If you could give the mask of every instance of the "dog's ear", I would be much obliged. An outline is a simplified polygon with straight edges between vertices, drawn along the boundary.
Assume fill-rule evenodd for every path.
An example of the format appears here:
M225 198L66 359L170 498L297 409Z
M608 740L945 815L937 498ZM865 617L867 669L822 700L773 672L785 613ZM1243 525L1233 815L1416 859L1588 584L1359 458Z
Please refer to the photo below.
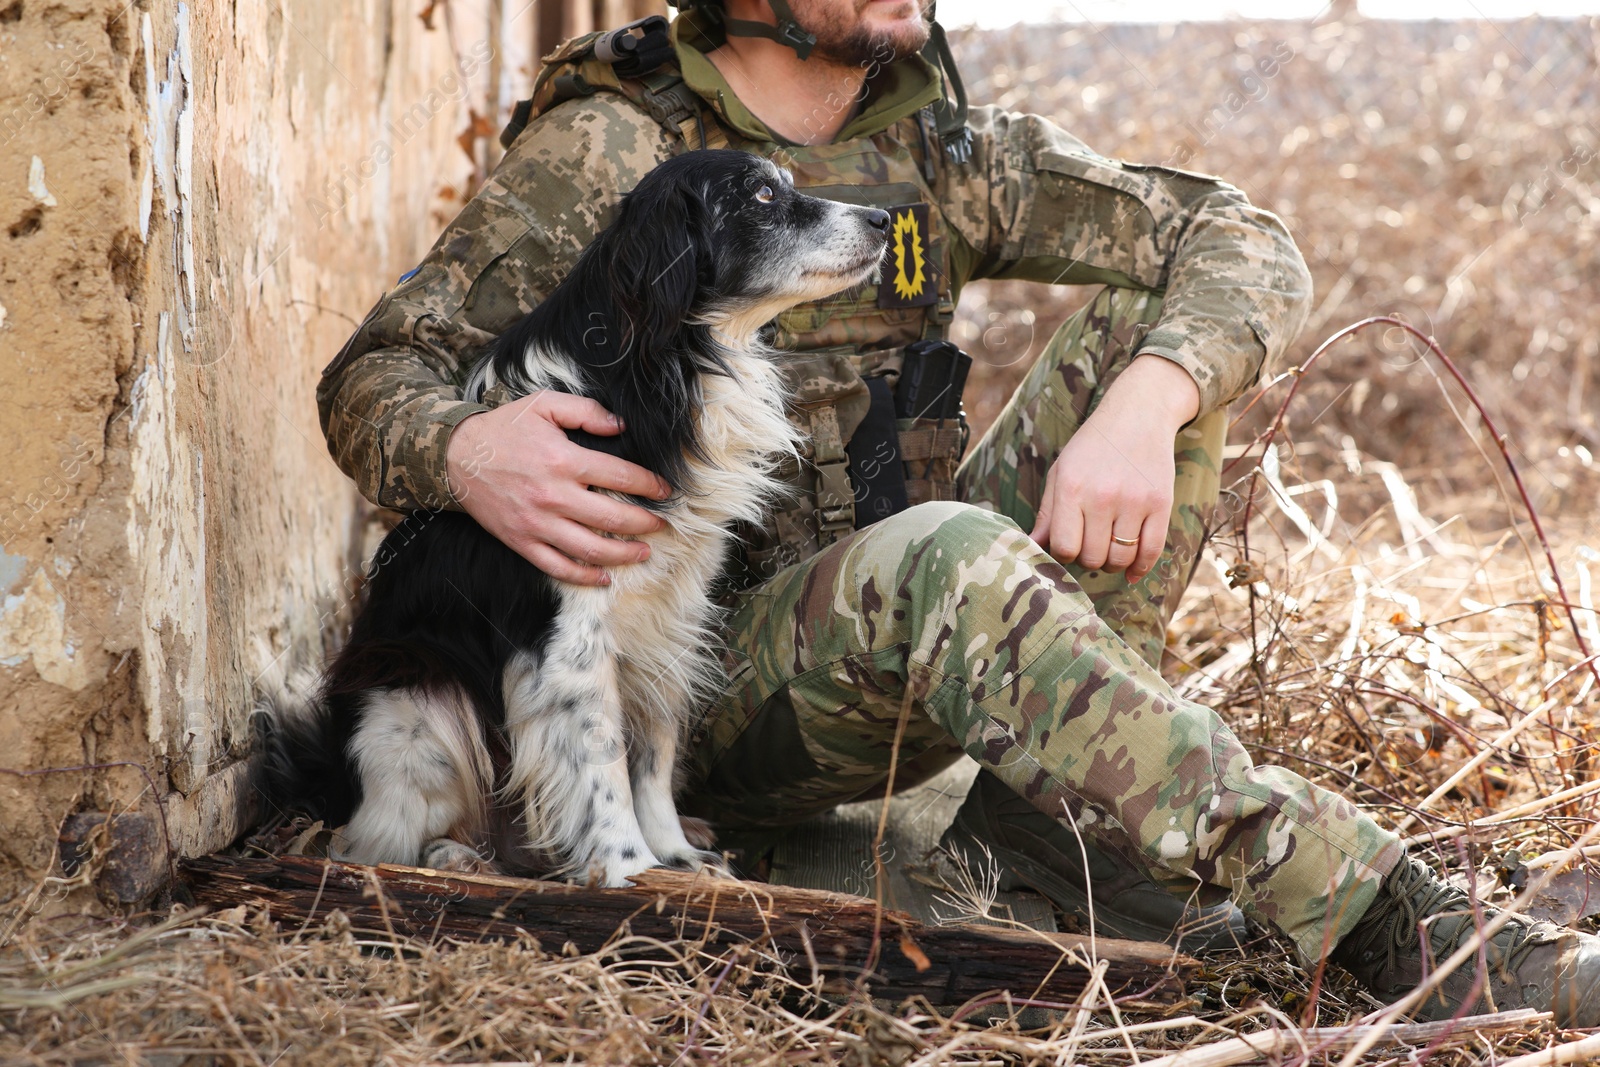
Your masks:
M694 312L703 285L710 283L712 213L700 194L686 184L674 183L648 197L631 196L613 233L616 238L608 268L612 300L619 313L623 350L646 366L654 364L659 353L676 340L682 327Z

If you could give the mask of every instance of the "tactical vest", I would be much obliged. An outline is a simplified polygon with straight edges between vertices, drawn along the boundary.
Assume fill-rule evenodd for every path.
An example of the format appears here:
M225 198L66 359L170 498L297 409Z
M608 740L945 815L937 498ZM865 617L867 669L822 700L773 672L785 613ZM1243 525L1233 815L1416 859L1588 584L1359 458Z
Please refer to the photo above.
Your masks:
M928 419L895 418L883 405L898 383L906 345L921 340L945 340L955 310L949 280L949 234L930 188L944 164L931 111L924 109L875 134L838 144L783 146L748 140L724 126L710 105L690 88L670 60L649 73L627 78L592 53L598 33L573 38L546 58L531 99L519 104L501 140L507 147L534 117L563 102L601 92L620 93L636 103L673 136L678 151L728 147L772 158L791 172L797 189L844 203L881 208L891 213L891 239L880 281L792 309L777 318L771 343L783 353L779 364L791 389L790 417L807 439L798 462L790 462L778 475L792 490L762 528L739 530L742 550L726 576L733 589L747 588L885 515L857 513L861 468L876 461L851 445L864 421L878 427L893 419L893 434L883 431L882 440L895 442L904 471L906 505L956 498L954 473L967 442L966 418ZM849 452L856 452L858 484L852 487Z

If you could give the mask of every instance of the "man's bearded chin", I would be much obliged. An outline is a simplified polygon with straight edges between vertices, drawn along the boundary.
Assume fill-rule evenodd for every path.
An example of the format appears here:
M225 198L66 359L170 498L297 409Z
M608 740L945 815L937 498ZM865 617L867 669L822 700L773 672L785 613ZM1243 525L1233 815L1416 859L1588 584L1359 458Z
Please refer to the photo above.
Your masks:
M881 65L920 51L929 38L929 24L925 14L913 22L882 28L861 25L858 15L865 5L865 0L859 0L856 11L857 17L848 24L837 18L818 12L810 4L796 4L796 19L807 30L816 35L817 41L811 56L831 63L853 66Z

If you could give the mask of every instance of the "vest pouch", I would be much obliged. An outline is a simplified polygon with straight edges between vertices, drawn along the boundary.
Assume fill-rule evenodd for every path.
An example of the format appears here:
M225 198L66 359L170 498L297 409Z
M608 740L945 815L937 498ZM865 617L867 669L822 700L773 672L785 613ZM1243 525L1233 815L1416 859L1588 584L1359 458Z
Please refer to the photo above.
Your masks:
M798 519L815 529L815 545L822 548L855 529L855 497L849 475L846 445L872 406L869 389L854 367L849 349L833 348L791 354L782 359L780 366L792 385L791 418L807 436L797 487L800 491L799 508L810 511L810 516L786 516L790 523Z
M815 462L827 462L844 455L844 445L866 415L871 403L867 386L855 365L853 348L840 347L797 352L782 352L777 357L777 363L789 389L791 421L808 436L802 450L805 459Z
M849 474L846 444L872 407L870 391L852 361L853 349L841 347L777 354L777 365L789 391L788 417L803 436L799 459L784 459L775 475L789 490L760 527L740 526L740 550L730 568L730 587L737 590L765 581L789 565L800 562L852 530L855 524L855 497Z
M906 499L908 506L939 500L959 500L955 476L970 436L970 429L963 414L955 418L938 419L924 418L900 418L896 420L901 458L904 466Z

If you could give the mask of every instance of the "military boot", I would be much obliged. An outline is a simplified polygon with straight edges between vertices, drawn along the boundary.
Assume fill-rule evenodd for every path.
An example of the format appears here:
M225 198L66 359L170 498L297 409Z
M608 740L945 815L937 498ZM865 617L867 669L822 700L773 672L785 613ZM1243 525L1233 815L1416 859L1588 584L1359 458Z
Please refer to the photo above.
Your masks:
M1479 964L1471 959L1450 974L1414 1013L1421 1020L1445 1019L1454 1015L1528 1008L1553 1011L1557 1024L1574 1028L1600 1027L1600 938L1516 915L1484 945L1487 987L1468 1005ZM1329 956L1378 997L1393 1002L1411 990L1473 935L1476 925L1471 901L1466 892L1439 878L1418 860L1405 856L1382 884L1378 898ZM1479 905L1484 922L1501 913L1495 908ZM1422 939L1418 925L1426 927L1427 941Z
M1229 902L1204 906L1189 902L1156 884L1147 871L1116 855L1100 849L1057 820L1036 809L987 770L980 772L939 846L976 872L997 864L1002 891L1023 886L1036 890L1087 927L1091 896L1095 931L1101 935L1136 940L1165 942L1189 953L1236 947L1248 938L1243 914Z

